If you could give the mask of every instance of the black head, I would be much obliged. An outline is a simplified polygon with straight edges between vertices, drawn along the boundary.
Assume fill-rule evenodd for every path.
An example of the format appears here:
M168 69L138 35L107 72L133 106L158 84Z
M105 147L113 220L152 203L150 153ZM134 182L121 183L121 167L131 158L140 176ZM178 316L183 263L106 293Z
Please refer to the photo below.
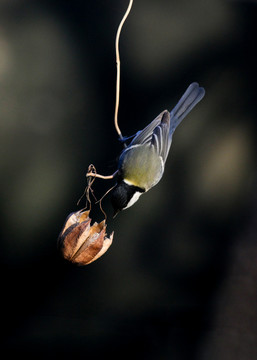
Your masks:
M144 189L142 189L136 186L127 184L123 181L120 181L114 188L112 192L111 201L114 211L114 216L120 211L132 205L144 191ZM133 200L132 198L134 198L134 202Z

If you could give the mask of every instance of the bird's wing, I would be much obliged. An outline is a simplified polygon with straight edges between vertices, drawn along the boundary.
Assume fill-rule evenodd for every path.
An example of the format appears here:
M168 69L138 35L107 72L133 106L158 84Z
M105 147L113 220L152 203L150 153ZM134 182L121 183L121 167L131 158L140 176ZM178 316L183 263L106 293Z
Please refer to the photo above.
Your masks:
M166 110L161 113L148 125L142 130L137 132L137 133L129 145L130 146L138 145L142 145L147 143L151 141L152 139L154 129L161 123L163 115L167 110Z
M134 138L129 145L129 147L140 145L151 145L154 147L156 154L162 157L163 162L165 162L168 154L171 143L170 130L170 113L166 110L161 113L147 126L141 131L136 134Z
M162 113L162 118L160 124L154 128L152 136L151 143L151 144L154 148L156 153L162 158L163 164L164 164L167 158L171 144L172 140L172 134L170 131L170 114L167 110Z

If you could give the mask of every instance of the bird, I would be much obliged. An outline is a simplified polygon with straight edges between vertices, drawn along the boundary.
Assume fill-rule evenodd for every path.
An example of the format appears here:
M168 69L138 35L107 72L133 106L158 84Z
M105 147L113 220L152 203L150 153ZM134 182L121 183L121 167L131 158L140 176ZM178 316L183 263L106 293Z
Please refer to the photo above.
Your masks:
M162 177L164 173L165 164L167 159L172 141L172 137L175 130L181 122L204 96L206 91L195 82L189 85L187 89L171 112L167 110L162 111L157 117L142 130L137 132L132 138L132 141L124 149L121 153L118 161L117 178L117 182L112 190L111 201L114 212L114 217L121 211L130 207L138 200L140 196L148 191L158 183ZM129 138L124 138L125 143Z

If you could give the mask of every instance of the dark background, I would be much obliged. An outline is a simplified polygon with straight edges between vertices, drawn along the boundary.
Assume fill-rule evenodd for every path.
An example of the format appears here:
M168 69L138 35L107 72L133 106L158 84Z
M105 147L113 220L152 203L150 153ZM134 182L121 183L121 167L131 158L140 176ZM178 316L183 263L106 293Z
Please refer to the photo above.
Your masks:
M152 359L230 359L251 360L256 358L257 330L257 265L256 128L257 120L256 93L257 73L256 69L257 1L196 0L192 1L136 0L121 35L121 95L119 122L123 135L130 135L141 129L165 108L171 109L191 82L198 81L206 90L206 95L176 132L162 181L131 208L118 215L114 220L108 217L108 231L116 230L113 245L101 259L87 267L77 267L66 263L56 250L56 240L67 215L85 206L85 199L78 208L76 204L86 185L85 175L89 164L93 162L99 173L108 174L114 172L117 157L122 148L117 139L113 124L116 73L114 48L115 32L129 1L80 1L0 0L0 133L1 155L1 324L2 352L35 358L55 358L67 355L77 359L106 357ZM114 182L97 180L94 193L99 198ZM105 198L104 209L111 215L109 199ZM95 210L95 220L100 221L103 216Z

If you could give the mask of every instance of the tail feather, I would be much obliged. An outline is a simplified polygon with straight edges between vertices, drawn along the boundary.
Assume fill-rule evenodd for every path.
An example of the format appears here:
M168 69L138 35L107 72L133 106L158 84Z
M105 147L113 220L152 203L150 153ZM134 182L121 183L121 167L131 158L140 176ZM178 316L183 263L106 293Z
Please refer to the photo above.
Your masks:
M171 112L170 114L171 116L171 127L170 129L172 134L174 132L176 128L187 115L204 96L205 92L204 88L200 87L198 83L194 82L187 89L177 104Z

